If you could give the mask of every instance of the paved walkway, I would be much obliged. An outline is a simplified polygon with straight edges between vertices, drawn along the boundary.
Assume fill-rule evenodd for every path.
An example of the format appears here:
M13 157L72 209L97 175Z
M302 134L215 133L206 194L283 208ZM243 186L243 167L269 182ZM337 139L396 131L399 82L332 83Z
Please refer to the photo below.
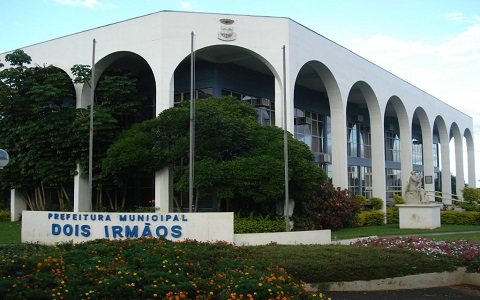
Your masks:
M461 285L459 286L454 286L437 288L421 289L414 289L391 291L352 292L325 292L324 295L331 298L333 300L430 300L434 299L439 300L449 299L472 300L480 300L480 286Z

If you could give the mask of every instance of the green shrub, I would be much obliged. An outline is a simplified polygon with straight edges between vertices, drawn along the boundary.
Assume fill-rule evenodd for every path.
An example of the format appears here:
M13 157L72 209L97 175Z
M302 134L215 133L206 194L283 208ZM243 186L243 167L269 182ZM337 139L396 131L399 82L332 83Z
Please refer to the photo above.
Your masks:
M383 200L380 198L376 197L372 197L371 199L370 197L370 202L373 210L381 210L383 207Z
M441 224L462 225L480 225L480 212L469 212L449 211L441 211Z
M363 207L366 203L366 197L362 195L355 195L355 200L358 201Z
M478 204L472 203L461 202L455 201L456 202L455 204L460 207L466 210L467 211L476 211L480 212L480 206Z
M5 210L0 210L0 222L7 222L11 221L11 215L9 211Z
M235 214L234 221L234 233L238 234L247 233L254 233L277 232L284 232L286 228L285 219L281 217L270 218L269 216L264 217L260 216L254 216L252 212L249 217L242 217L241 218L239 214Z
M471 204L477 204L479 199L480 199L480 190L476 188L470 187L466 187L462 189L463 194L463 198L466 203Z
M378 210L375 210L371 211L362 211L357 214L356 222L356 226L358 227L371 226L380 226L385 224L384 221L384 217L385 217L384 213Z
M295 223L294 230L316 230L329 229L333 230L351 227L355 226L355 215L361 210L361 204L352 197L347 189L342 189L334 187L332 183L328 182L318 188L311 198L301 202L296 203L293 218Z
M399 208L397 207L388 207L386 208L387 218L387 223L390 224L398 224L399 222Z
M404 204L406 203L405 199L401 196L397 194L393 194L393 197L395 204Z
M436 191L435 194L435 201L438 202L443 202L442 196L441 192Z

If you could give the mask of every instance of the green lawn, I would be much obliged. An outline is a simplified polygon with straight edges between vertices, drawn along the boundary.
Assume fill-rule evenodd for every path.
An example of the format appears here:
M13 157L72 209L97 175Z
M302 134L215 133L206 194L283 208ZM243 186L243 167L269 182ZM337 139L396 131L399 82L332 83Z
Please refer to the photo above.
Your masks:
M440 228L431 230L417 229L399 229L398 224L389 224L384 226L373 226L367 227L349 228L336 231L332 231L332 240L356 238L357 237L378 236L401 235L405 236L414 234L429 237L438 240L452 241L455 240L464 239L476 242L480 242L480 233L464 233L462 232L476 231L480 231L480 226L468 225L444 225ZM0 244L6 244L21 243L21 222L0 222ZM457 232L461 232L458 234L452 234ZM440 234L442 233L450 233L448 234Z
M0 244L13 244L20 243L21 241L21 223L19 222L0 222Z
M427 236L438 240L440 236L437 234L444 233L448 233L478 231L480 232L480 226L476 225L442 225L441 228L433 229L400 229L398 224L389 224L382 226L374 226L351 228L344 229L336 231L332 231L332 240L343 239L347 239L359 237L376 236L383 236L398 235L402 236L415 235ZM467 234L462 234L455 235L441 235L442 236L455 237L461 237L466 236L462 239L468 239L473 238L470 240L480 242L480 233L468 235L469 238L466 238Z

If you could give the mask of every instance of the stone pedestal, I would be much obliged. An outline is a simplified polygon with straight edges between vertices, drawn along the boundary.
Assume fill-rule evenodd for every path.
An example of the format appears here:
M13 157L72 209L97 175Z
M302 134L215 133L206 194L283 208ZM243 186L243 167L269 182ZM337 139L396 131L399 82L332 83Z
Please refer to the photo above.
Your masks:
M441 221L440 212L441 204L402 204L400 205L396 205L399 209L399 225L400 229L404 229L408 228L413 229L433 229L441 227Z

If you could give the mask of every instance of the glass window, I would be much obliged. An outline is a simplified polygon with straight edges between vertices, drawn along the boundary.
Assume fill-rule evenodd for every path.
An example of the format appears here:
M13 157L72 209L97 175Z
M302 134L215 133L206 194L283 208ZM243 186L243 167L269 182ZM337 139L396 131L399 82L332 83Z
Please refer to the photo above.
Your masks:
M313 112L295 108L294 113L294 117L298 120L301 118L306 118L307 123L301 122L295 122L294 135L295 138L304 142L308 145L313 152L324 153L328 153L326 147L324 146L326 142L325 135L325 115Z
M212 97L213 93L213 89L211 88L203 88L205 89L201 89L195 90L195 99L203 99L207 98ZM183 92L178 92L174 94L174 104L175 106L179 104L180 102L185 101L189 101L190 99L190 91L185 91Z
M268 99L258 97L251 95L244 94L224 89L222 92L222 96L232 96L237 99L246 101L254 98L257 99L265 99L270 103L267 105L256 106L257 116L257 121L263 125L270 126L275 125L275 102Z
M398 135L394 132L387 131L385 134L385 158L387 161L400 162L401 153L400 150L400 140Z
M370 127L362 125L358 127L360 127L360 137L359 141L360 153L360 157L365 158L371 158L371 138Z
M359 193L360 182L359 177L359 167L357 166L348 166L348 188L351 194L354 195L360 194Z
M419 140L415 138L413 139L412 140L412 161L414 165L422 165L423 163L423 146L420 140Z
M403 195L402 194L401 172L401 170L399 169L386 169L386 193L387 199L393 199L393 194Z
M438 143L434 143L433 146L433 166L436 167L440 167L440 159L439 150L440 148Z
M348 122L347 125L347 155L351 157L357 157L359 156L358 149L358 131L357 133L358 124L352 122Z

